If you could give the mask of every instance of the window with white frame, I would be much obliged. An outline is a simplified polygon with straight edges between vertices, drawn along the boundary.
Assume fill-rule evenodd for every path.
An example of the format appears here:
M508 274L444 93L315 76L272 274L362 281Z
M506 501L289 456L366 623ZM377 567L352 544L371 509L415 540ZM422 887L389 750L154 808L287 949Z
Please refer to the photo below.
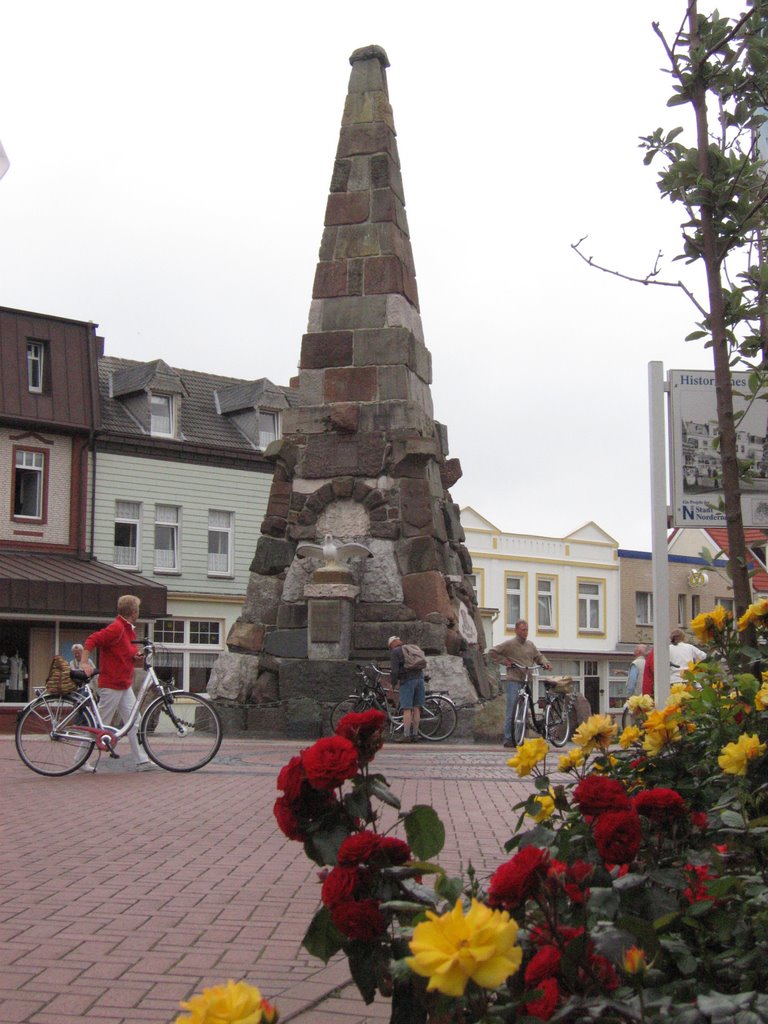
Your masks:
M262 450L278 438L278 413L269 411L259 411L259 446Z
M725 597L715 597L715 604L723 607L727 611L734 613L734 599Z
M653 625L653 595L649 592L636 592L636 624L641 625Z
M578 582L578 626L579 632L603 632L603 582L598 580L583 580Z
M209 510L208 517L208 575L232 575L233 531L234 514L231 512L215 510Z
M155 513L154 548L154 567L156 571L174 572L179 570L179 508L175 506L163 505L157 505Z
M114 565L124 568L138 568L139 538L139 532L141 509L141 504L137 502L116 500L115 509L114 544Z
M45 488L46 452L17 448L15 452L14 467L14 495L13 514L15 518L43 520L45 510Z
M687 624L687 594L679 594L677 602L677 621L679 625L684 626Z
M699 594L691 595L691 618L693 619L697 617L700 613L701 609L701 598Z
M506 631L514 630L516 622L525 617L525 577L521 575L505 574L505 603Z
M45 346L43 342L33 341L27 342L27 364L28 390L33 393L41 393L43 389L44 360Z
M752 554L760 563L763 568L768 567L768 557L765 544L753 544L748 548Z
M160 678L173 681L183 689L201 693L206 691L212 669L223 647L223 623L219 620L205 620L168 618L155 621L153 628L153 640L163 648L155 654L156 670Z
M163 436L170 437L175 436L173 396L158 394L150 394L150 431L153 436Z
M557 627L557 577L537 576L537 631L555 631Z

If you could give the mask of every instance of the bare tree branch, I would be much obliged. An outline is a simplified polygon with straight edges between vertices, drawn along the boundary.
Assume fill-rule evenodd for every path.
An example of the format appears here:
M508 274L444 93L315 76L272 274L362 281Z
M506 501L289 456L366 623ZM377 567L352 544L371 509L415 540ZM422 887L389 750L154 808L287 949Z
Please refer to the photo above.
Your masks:
M588 236L585 235L575 243L571 243L571 247L581 259L591 267L626 281L643 285L654 285L664 287L678 288L688 297L702 317L707 317L707 311L698 301L695 296L682 281L669 281L661 280L657 276L660 272L659 262L662 257L661 250L657 255L653 269L643 278L621 272L617 270L603 266L595 262L593 257L585 255L580 248Z

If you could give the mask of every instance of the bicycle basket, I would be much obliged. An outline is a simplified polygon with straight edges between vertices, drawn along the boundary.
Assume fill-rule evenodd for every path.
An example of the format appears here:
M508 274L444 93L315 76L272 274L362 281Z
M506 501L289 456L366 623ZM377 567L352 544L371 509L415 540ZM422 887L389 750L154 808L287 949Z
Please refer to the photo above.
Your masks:
M559 694L568 694L572 692L573 688L573 679L569 676L552 676L542 680L544 684L549 690Z
M60 696L66 695L72 692L77 688L77 684L71 679L69 664L63 656L59 655L55 655L51 662L46 680L46 692L51 695Z

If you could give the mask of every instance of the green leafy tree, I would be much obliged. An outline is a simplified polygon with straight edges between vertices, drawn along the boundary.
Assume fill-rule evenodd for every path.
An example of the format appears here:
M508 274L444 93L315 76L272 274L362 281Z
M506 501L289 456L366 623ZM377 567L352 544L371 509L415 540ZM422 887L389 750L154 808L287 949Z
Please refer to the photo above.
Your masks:
M682 280L664 280L659 257L650 273L641 279L600 266L582 252L583 239L572 247L591 265L634 282L680 288L697 309L697 328L685 340L702 340L713 356L722 478L731 575L737 612L742 613L751 601L750 576L741 507L742 480L749 469L737 457L738 414L734 414L731 372L735 366L749 369L749 398L759 400L768 386L768 271L765 236L768 183L765 160L766 146L760 140L768 113L768 0L755 0L744 13L732 18L699 14L696 0L690 0L675 36L667 37L657 22L652 25L663 46L673 84L669 107L688 107L693 119L689 128L658 129L641 139L646 164L662 164L657 183L663 197L683 206L682 249L675 259L701 267L705 282L699 293Z

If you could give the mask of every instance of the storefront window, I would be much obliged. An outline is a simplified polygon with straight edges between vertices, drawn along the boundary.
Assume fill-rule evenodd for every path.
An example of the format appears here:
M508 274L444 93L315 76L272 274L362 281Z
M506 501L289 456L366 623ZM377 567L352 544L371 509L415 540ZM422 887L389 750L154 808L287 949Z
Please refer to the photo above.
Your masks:
M174 619L157 620L154 625L153 637L156 644L161 645L156 649L155 664L158 676L164 680L172 679L177 686L198 693L205 693L213 666L223 648L222 639L223 624L220 620Z

